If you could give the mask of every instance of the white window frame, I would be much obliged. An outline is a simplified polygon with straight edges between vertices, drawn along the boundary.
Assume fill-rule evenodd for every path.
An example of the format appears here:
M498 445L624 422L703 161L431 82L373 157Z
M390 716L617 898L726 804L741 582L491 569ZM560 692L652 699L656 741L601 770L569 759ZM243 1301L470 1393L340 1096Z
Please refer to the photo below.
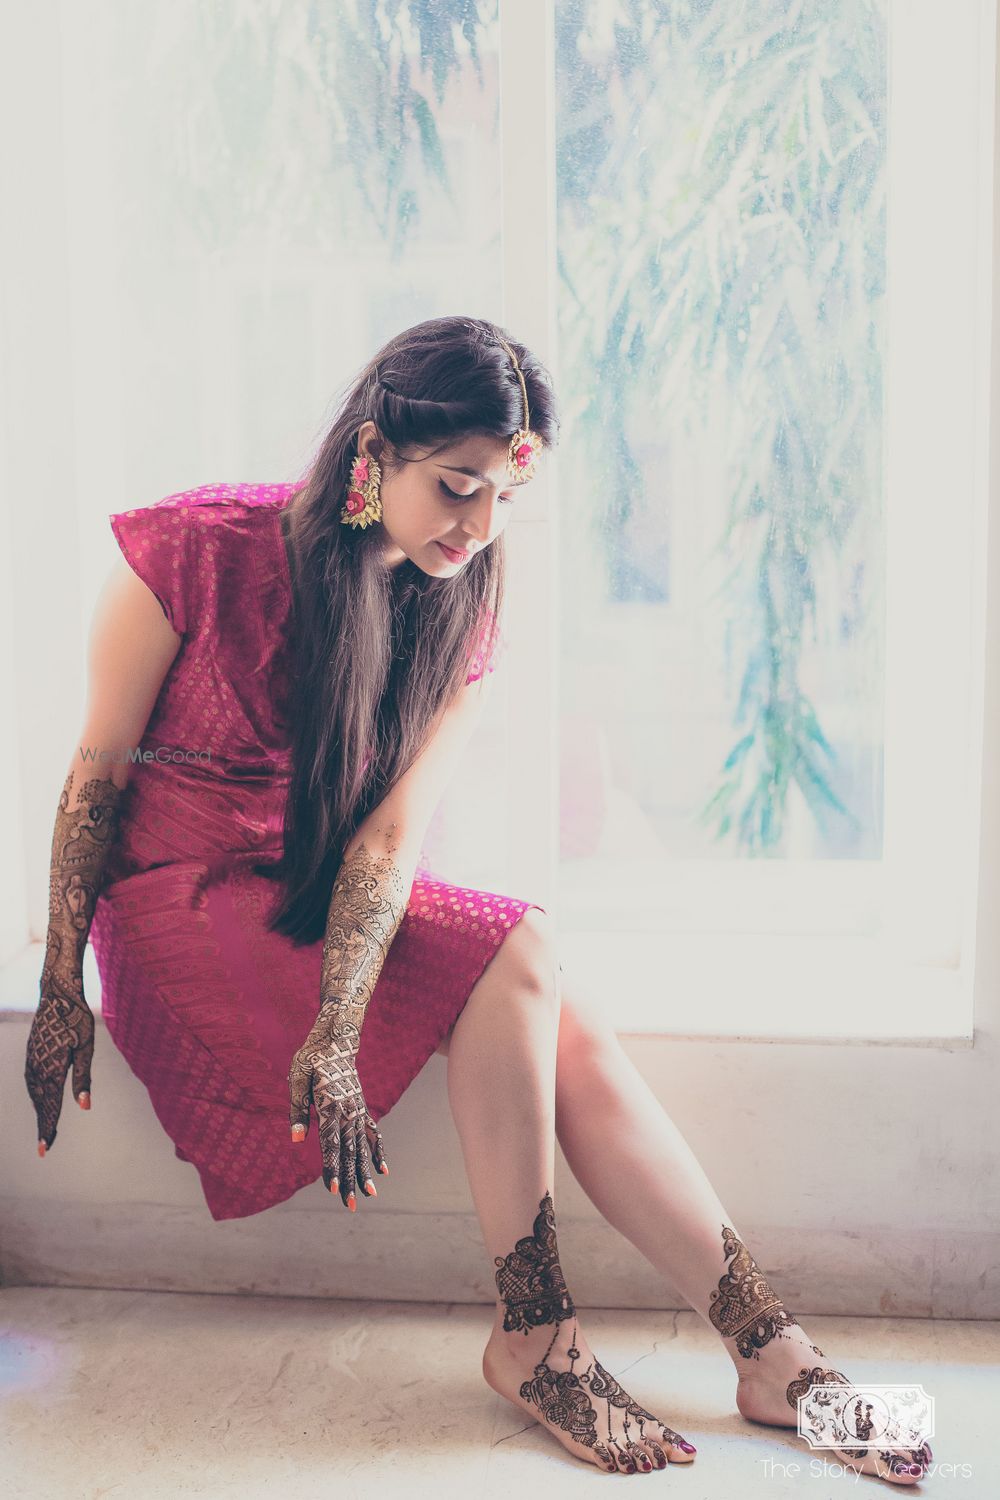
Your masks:
M621 1032L830 1040L885 1039L969 1041L973 1034L973 966L980 824L985 652L996 10L995 0L964 0L943 10L929 1L889 0L886 437L885 834L882 861L700 860L615 868L602 860L599 879L580 862L560 873L558 858L558 557L558 452L518 508L509 530L514 610L509 671L518 695L508 719L508 873L514 890L541 901L556 919L563 965L608 999ZM535 0L503 0L501 7L501 113L504 149L504 280L506 321L546 356L558 384L554 189L553 8L549 0L542 29ZM540 162L530 215L519 212L525 159ZM960 499L942 540L942 495ZM927 109L927 79L934 79L935 109Z
M890 0L890 173L888 429L886 855L883 863L714 862L653 872L644 931L626 932L603 900L572 895L558 868L558 453L549 458L510 522L509 650L500 698L505 737L506 885L508 892L542 902L556 918L564 967L606 996L621 1031L681 1036L969 1042L982 796L992 239L997 0L960 0L943 10L931 0ZM82 700L67 665L82 646L65 624L76 619L85 631L100 578L100 539L84 535L80 563L52 544L54 527L71 534L93 503L81 492L81 472L108 474L116 455L101 393L124 378L111 329L89 313L109 300L92 292L106 268L66 255L65 220L79 195L109 192L106 163L77 161L72 129L75 72L98 45L71 7L23 12L24 56L60 60L59 110L37 115L33 68L7 62L1 110L13 139L25 117L36 121L32 154L8 153L3 181L6 199L21 204L23 233L4 244L7 284L25 287L23 303L10 299L5 332L21 354L17 370L0 361L6 420L0 452L7 484L11 631L3 643L8 700L23 705L6 755L21 825L21 859L5 863L4 961L29 942L42 944L53 811ZM555 177L554 0L502 0L500 11L504 321L545 358L558 385ZM805 930L794 901L808 877L812 912L822 888L839 919L821 932ZM947 555L935 531L942 492L964 497ZM37 566L66 611L59 621L38 610ZM949 607L934 617L922 580L936 579ZM51 443L54 422L76 424L76 447ZM64 683L64 700L39 704L39 682ZM100 446L101 464L82 464L85 444ZM927 810L926 786L952 789ZM873 909L887 918L877 933L863 928ZM785 933L762 932L778 907ZM924 296L929 285L949 288L934 307ZM73 58L67 63L60 36L72 27ZM933 77L936 109L927 111L926 79ZM936 367L923 369L924 349L935 350ZM67 358L67 310L76 324ZM50 187L65 175L65 203ZM966 279L957 282L957 244Z

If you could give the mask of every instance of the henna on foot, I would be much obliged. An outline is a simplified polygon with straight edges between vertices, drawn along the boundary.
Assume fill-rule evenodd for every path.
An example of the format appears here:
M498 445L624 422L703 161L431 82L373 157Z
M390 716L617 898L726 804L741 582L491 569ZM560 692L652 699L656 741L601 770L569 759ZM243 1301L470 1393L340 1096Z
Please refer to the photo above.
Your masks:
M843 1404L846 1412L854 1386L845 1374L818 1363L811 1356L825 1357L822 1350L810 1341L796 1318L791 1316L771 1288L747 1248L730 1227L722 1225L723 1253L729 1264L710 1300L709 1319L723 1338L734 1341L729 1349L738 1370L737 1405L743 1417L760 1424L798 1428L798 1399L818 1384L849 1388ZM815 1450L834 1453L839 1461L853 1468L900 1484L913 1484L923 1477L933 1456L926 1441L913 1448L880 1446L870 1443L873 1426L859 1395L840 1427L847 1445ZM850 1444L851 1435L863 1440L857 1446ZM739 1368L740 1361L750 1361L745 1369Z
M598 1361L580 1332L575 1307L559 1264L552 1197L547 1191L541 1200L531 1235L519 1239L509 1255L495 1259L500 1308L483 1359L483 1373L490 1386L546 1426L572 1454L609 1472L650 1472L671 1462L690 1462L696 1449L639 1404Z

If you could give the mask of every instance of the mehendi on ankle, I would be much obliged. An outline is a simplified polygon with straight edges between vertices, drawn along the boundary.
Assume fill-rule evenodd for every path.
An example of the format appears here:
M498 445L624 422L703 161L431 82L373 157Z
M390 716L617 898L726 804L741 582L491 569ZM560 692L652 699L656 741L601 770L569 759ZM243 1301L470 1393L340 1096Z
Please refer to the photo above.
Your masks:
M750 1253L731 1228L722 1225L722 1235L725 1259L732 1262L710 1297L709 1319L722 1336L734 1338L741 1357L758 1359L760 1350L791 1325L797 1325L797 1320L786 1312L780 1300L770 1287Z
M518 1240L513 1251L505 1258L495 1257L497 1287L505 1308L503 1325L506 1332L522 1330L526 1335L530 1328L550 1323L557 1323L574 1315L575 1309L558 1260L553 1199L547 1191L541 1200L531 1235Z
M508 1256L495 1258L497 1288L504 1305L503 1328L508 1332L522 1331L527 1335L532 1328L554 1323L554 1331L543 1356L535 1365L533 1378L520 1384L520 1398L539 1409L543 1419L571 1435L574 1440L593 1450L609 1473L620 1470L612 1449L621 1454L621 1467L632 1474L647 1462L629 1436L629 1416L637 1420L641 1439L653 1451L658 1467L665 1468L669 1460L654 1438L643 1435L643 1423L650 1420L670 1442L680 1442L680 1437L634 1401L596 1359L578 1376L573 1368L582 1355L576 1344L576 1310L559 1263L553 1201L548 1191L541 1200L531 1236L520 1238ZM574 1318L570 1344L566 1352L570 1369L556 1370L548 1362L563 1322ZM610 1419L612 1406L625 1410L625 1447L613 1436ZM597 1438L598 1411L590 1395L607 1402L607 1441Z

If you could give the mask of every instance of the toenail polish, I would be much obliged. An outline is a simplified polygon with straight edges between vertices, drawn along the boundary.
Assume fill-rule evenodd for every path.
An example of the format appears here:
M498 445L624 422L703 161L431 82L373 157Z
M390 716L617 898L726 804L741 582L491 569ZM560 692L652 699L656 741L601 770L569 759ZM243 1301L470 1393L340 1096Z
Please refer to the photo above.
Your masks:
M353 1212L356 1211L356 1201L355 1196L352 1192L348 1197L347 1204L348 1208Z
M919 1465L914 1464L909 1466L908 1472L916 1476L922 1475L923 1471Z
M682 1441L678 1445L682 1450L688 1453L694 1453L698 1451L694 1446L686 1442Z

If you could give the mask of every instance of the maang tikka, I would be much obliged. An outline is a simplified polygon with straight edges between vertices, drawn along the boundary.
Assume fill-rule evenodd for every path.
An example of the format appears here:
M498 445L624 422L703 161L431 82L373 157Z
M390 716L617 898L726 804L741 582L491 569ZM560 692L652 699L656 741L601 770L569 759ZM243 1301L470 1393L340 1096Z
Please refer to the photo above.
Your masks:
M380 495L381 469L376 459L360 453L353 460L346 502L341 512L341 523L363 528L383 518ZM516 431L510 441L506 465L508 474L514 482L523 483L535 476L535 465L543 447L540 437L530 429L528 397L523 374L513 351L507 343L498 336L498 340L511 359L521 387L524 415L523 426ZM380 379L375 368L376 383ZM383 380L383 387L391 391Z

